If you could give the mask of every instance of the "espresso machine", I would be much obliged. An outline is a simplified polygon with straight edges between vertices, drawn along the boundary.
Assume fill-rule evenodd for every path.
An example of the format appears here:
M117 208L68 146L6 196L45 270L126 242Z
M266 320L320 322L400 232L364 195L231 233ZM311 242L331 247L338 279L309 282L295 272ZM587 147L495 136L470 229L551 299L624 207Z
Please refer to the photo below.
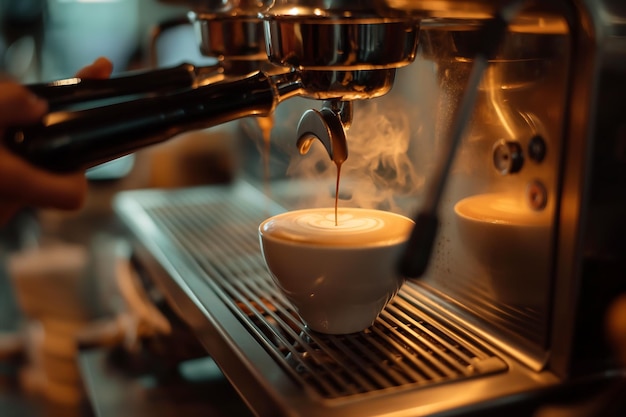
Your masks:
M154 284L189 327L254 414L261 416L451 416L500 415L498 411L532 416L581 415L598 416L611 400L619 399L625 375L605 332L605 314L612 301L626 289L626 126L618 101L626 94L626 7L619 1L570 0L528 1L483 0L283 1L267 2L188 1L204 52L221 32L207 29L216 22L238 22L244 7L246 24L262 26L267 60L254 53L254 65L221 78L198 76L197 68L184 67L189 79L165 92L85 109L61 110L43 125L11 128L4 139L9 148L47 169L64 170L87 167L168 138L181 131L240 119L242 136L261 136L257 116L273 118L272 141L290 144L282 157L307 159L320 141L321 157L308 167L333 174L340 163L345 171L339 205L368 205L413 216L417 225L397 268L408 280L369 330L349 335L321 335L308 329L268 275L258 244L257 225L268 216L303 204L290 193L311 189L307 176L285 178L290 194L271 193L254 181L170 190L133 190L119 194L114 210L133 236L135 265ZM558 411L558 400L598 391L603 394L582 406ZM327 187L314 187L309 205L317 204L319 194L334 197ZM311 108L296 114L290 103L302 100Z

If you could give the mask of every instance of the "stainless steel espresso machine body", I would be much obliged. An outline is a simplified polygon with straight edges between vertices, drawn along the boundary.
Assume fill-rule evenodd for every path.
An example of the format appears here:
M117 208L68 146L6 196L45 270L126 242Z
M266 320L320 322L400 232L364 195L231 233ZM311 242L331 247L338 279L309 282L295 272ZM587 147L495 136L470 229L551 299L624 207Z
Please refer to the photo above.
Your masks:
M279 1L258 13L265 25L269 59L288 68L277 72L279 82L267 82L268 73L219 85L207 98L237 108L228 98L234 91L238 100L259 93L246 115L276 113L272 141L319 138L331 156L337 136L351 148L343 166L370 158L367 169L376 173L359 182L356 171L346 173L340 204L357 205L360 188L375 196L398 194L376 200L377 208L422 215L436 223L425 235L427 252L410 245L406 258L428 258L423 271L407 281L370 329L358 334L331 336L310 331L270 279L258 246L257 225L270 214L296 207L293 196L269 192L248 182L174 190L142 190L121 193L115 209L134 237L137 264L166 296L255 414L262 416L456 416L485 415L504 406L546 414L551 400L576 389L621 381L621 370L605 337L606 308L626 287L626 123L620 101L626 94L626 7L618 0L553 0L520 2L475 0L387 0L385 4L355 1ZM290 100L276 100L276 87L285 88L283 98L308 97L324 102L321 110L304 115L298 128L288 112ZM417 50L390 43L388 35L398 30L420 35ZM400 60L379 61L374 46L399 53ZM307 179L289 178L290 192L310 189ZM384 22L386 31L364 30L369 25ZM318 49L304 48L306 38L320 43ZM359 43L341 42L345 36ZM393 178L394 187L381 178Z

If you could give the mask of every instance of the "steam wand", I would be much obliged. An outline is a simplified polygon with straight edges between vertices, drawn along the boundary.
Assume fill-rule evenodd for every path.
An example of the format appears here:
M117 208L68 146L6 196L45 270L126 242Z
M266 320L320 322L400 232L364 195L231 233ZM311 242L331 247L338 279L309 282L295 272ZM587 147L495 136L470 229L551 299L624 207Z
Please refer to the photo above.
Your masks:
M463 135L464 129L469 123L478 92L479 85L485 71L489 64L489 59L496 54L510 22L521 8L525 0L511 0L492 18L486 21L481 29L482 42L478 43L483 48L477 51L466 89L453 124L447 146L440 155L440 160L430 182L430 186L426 191L423 207L415 216L415 225L408 240L407 245L398 265L399 273L406 278L419 278L426 272L439 226L438 211L441 200L454 159Z

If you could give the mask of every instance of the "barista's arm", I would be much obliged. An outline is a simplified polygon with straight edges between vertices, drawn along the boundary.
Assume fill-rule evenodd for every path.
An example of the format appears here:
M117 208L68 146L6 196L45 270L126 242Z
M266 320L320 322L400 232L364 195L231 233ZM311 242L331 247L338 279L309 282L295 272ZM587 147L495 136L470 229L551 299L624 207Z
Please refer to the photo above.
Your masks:
M62 209L77 209L82 205L87 191L87 183L83 172L64 174L57 174L42 170L15 156L6 149L0 145L0 226L4 224L22 207L28 206L57 208ZM6 126L30 123L35 122L45 115L48 109L47 103L32 94L23 86L13 80L5 79L0 79L0 138ZM99 58L90 65L80 70L76 75L83 78L107 78L111 73L113 64L105 58Z

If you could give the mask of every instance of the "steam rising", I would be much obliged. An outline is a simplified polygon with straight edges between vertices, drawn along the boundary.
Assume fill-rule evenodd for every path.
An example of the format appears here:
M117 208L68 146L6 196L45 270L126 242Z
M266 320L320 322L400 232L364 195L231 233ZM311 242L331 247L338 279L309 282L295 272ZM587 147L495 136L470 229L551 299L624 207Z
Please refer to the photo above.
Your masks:
M372 208L397 212L404 212L408 210L400 201L404 196L414 198L424 181L423 175L418 175L411 157L411 126L407 109L396 96L394 105L390 105L390 100L378 99L355 103L353 123L347 133L348 150L349 154L347 161L342 165L339 198L339 207L353 207ZM334 194L337 169L322 146L317 142L306 155L293 157L287 169L287 176L311 180L316 184L320 184L319 191L313 196L304 196L308 201L300 202L311 207L329 207L334 205Z
M357 207L384 210L412 216L419 205L423 186L435 161L433 154L437 147L437 118L440 92L434 65L426 60L398 70L392 91L382 97L355 102L352 124L347 133L348 159L342 164L339 195L339 207ZM272 174L263 177L272 185L268 189L269 196L290 209L334 207L337 169L320 142L314 141L308 153L300 156L296 144L297 136L296 127L301 116L308 109L321 107L321 101L296 97L278 106L275 111L274 124L271 128L271 144L267 166ZM252 138L259 153L266 152L263 136L259 131L258 121L253 118L246 118L241 121L247 137ZM263 172L263 168L251 166L254 172Z

